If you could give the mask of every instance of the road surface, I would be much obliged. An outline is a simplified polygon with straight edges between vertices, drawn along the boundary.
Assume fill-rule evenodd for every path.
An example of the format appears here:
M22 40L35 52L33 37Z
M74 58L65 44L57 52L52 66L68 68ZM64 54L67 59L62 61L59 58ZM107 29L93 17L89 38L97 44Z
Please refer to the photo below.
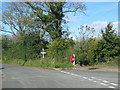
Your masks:
M118 89L118 72L111 72L93 71L75 70L51 70L39 68L31 67L14 66L12 65L3 65L4 69L2 71L3 75L2 82L2 88L114 88Z

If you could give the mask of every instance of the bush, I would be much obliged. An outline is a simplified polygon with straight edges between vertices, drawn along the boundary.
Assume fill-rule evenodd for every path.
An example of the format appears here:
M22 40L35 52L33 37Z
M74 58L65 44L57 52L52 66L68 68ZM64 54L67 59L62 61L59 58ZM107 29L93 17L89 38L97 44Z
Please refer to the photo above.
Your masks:
M58 61L63 62L65 57L65 50L66 50L70 47L74 45L74 44L73 40L70 39L58 38L53 41L48 45L47 46L48 49L46 51L48 56L54 58Z

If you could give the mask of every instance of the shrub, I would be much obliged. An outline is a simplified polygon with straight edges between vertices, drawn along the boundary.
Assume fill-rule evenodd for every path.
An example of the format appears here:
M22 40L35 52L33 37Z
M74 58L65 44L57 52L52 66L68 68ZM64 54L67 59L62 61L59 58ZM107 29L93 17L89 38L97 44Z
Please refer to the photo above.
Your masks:
M60 62L64 61L65 54L65 50L66 50L70 47L74 45L74 44L73 40L70 39L58 38L53 41L48 45L47 46L48 49L46 51L48 56L56 59L58 61L62 61Z

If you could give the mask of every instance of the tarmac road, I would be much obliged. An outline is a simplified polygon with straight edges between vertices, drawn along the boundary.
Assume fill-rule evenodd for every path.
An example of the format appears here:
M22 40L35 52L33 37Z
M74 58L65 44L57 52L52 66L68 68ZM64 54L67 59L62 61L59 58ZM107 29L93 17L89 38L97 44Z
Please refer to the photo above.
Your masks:
M2 71L3 75L2 82L2 88L114 88L118 89L118 72L111 72L93 71L75 70L51 70L39 68L31 67L14 66L12 65L3 65L4 69Z

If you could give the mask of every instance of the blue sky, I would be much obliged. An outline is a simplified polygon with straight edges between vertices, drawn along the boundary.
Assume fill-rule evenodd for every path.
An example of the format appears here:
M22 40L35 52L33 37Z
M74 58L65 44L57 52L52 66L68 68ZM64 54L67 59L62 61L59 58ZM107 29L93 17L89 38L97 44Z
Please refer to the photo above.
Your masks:
M78 27L81 25L86 25L86 24L90 26L95 28L96 32L95 34L97 34L94 36L98 36L96 35L100 34L100 30L104 28L107 24L109 22L113 22L114 26L114 28L118 29L117 28L118 18L118 3L116 2L85 2L86 7L87 5L87 10L85 11L86 15L82 14L81 14L74 16L70 14L69 15L69 20L68 18L69 23L67 25L69 28L72 36L74 37L76 34L79 38L78 33Z
M104 28L107 24L109 22L113 22L114 26L114 28L118 29L117 28L118 20L118 2L85 2L83 3L87 6L87 10L85 11L86 15L84 14L78 14L75 16L72 14L65 14L68 15L68 19L66 19L70 22L66 25L69 27L69 31L71 32L70 38L72 36L74 39L76 35L78 38L79 36L78 31L78 27L81 25L86 25L86 24L92 27L94 27L96 32L95 31L95 36L99 36L97 35L100 34L100 30ZM4 11L4 7L5 7L3 4L3 9Z

